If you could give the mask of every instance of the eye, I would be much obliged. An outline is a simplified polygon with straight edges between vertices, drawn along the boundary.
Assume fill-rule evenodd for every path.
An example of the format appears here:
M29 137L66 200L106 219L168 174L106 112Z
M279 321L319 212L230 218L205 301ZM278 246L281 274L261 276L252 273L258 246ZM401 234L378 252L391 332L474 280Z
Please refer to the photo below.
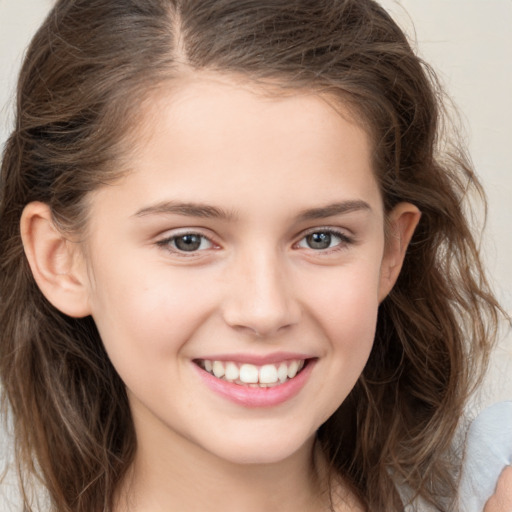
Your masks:
M214 244L206 237L197 233L183 233L185 234L176 235L165 239L158 242L158 246L162 246L176 252L188 252L188 253L200 251L212 248Z
M332 249L342 245L350 243L351 239L345 235L339 232L331 230L322 230L309 233L300 240L297 246L301 248L311 249L319 251L324 250Z

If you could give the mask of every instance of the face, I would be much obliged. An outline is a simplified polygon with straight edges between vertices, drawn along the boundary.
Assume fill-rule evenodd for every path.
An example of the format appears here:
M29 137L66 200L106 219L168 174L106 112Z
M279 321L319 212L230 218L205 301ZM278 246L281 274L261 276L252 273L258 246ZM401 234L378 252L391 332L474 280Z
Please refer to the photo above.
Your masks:
M378 305L388 290L383 208L379 189L372 173L369 142L366 133L346 115L341 115L323 98L309 93L270 97L231 81L201 78L154 98L131 162L132 171L116 184L99 189L91 198L90 227L86 247L88 304L111 360L126 385L139 439L165 438L185 449L199 450L232 462L275 462L291 455L312 439L317 429L345 399L362 371L373 343Z

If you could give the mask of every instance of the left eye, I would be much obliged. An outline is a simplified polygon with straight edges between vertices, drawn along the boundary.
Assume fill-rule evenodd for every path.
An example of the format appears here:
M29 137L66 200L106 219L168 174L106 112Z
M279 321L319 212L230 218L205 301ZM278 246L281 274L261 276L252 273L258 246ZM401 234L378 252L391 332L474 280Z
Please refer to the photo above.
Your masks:
M341 244L345 241L348 241L341 234L330 231L320 231L316 232L310 233L298 242L298 247L307 248L317 250L324 250L335 247Z
M208 249L213 246L212 242L204 236L196 233L188 233L180 235L174 236L159 243L159 245L164 245L178 252L193 252Z

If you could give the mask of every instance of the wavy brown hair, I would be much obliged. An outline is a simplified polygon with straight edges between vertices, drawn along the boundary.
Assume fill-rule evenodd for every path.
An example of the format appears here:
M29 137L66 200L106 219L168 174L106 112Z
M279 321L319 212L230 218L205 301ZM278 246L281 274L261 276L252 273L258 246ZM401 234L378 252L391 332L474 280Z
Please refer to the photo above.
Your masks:
M92 318L68 318L49 304L37 288L24 255L19 227L22 210L31 200L47 202L60 229L81 233L87 226L87 195L127 171L132 130L140 121L141 107L155 88L193 70L208 70L286 89L325 91L352 107L372 138L375 169L387 211L400 201L412 202L423 212L396 285L380 307L375 345L363 373L349 397L317 433L333 471L347 479L370 512L401 511L408 500L398 494L397 487L444 510L451 507L455 484L453 439L467 396L484 369L495 334L499 308L487 286L474 237L463 209L472 189L483 200L481 188L460 146L450 146L441 131L442 95L431 70L415 56L404 34L377 3L371 0L59 0L35 36L27 53L19 80L15 128L6 145L2 161L0 207L0 371L5 410L11 414L26 511L31 509L26 475L38 476L49 493L52 510L62 512L107 512L112 510L113 494L133 459L136 441L124 386L108 359Z

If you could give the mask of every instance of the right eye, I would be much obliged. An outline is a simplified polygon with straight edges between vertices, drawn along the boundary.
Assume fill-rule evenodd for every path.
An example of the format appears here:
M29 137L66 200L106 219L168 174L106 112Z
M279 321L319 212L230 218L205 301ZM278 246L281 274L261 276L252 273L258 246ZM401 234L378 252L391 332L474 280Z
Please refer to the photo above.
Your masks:
M213 243L205 236L197 233L185 233L172 236L158 242L158 245L166 248L174 252L191 253L210 249L213 247Z

